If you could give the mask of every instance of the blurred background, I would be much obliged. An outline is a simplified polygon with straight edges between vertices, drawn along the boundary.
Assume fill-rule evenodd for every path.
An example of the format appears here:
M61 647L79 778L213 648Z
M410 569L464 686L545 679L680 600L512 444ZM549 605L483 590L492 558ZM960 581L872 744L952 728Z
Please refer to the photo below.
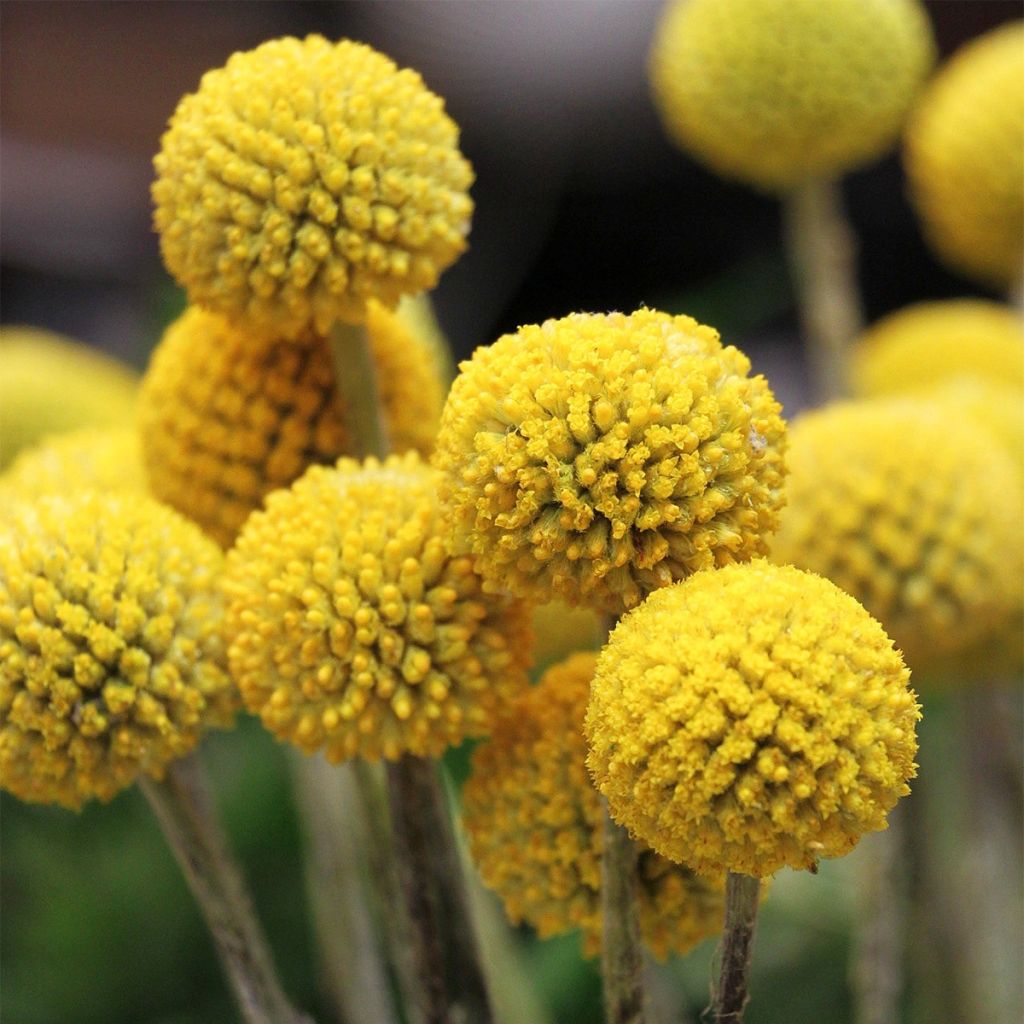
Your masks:
M183 299L161 266L147 194L160 135L180 96L195 88L203 71L273 36L316 32L362 40L420 71L462 129L462 147L476 169L475 212L469 252L445 275L435 297L440 319L459 358L516 326L575 311L632 310L642 304L695 316L747 351L792 414L805 402L806 386L776 201L711 176L665 140L647 95L645 56L662 5L641 0L498 2L51 3L6 1L0 45L0 262L3 324L33 324L80 338L141 368ZM2 800L2 1014L12 1024L155 1022L209 1024L237 1019L198 913L141 797L131 790L106 807L90 806L80 815ZM227 822L296 1002L327 1016L319 999L300 872L299 844L282 751L252 721L230 735L210 737L208 755ZM818 877L785 875L766 906L748 1021L846 1021L850 1015L846 969L852 900L848 864L828 864ZM939 267L927 253L905 196L898 154L845 179L847 211L860 241L859 274L869 321L914 300L985 293ZM522 949L552 1021L600 1022L598 973L580 958L576 936L539 944L523 932ZM943 58L962 42L1022 13L1018 0L945 0L927 3ZM696 1015L706 1002L712 947L665 969L659 983L682 987ZM934 721L936 761L942 763L942 709Z

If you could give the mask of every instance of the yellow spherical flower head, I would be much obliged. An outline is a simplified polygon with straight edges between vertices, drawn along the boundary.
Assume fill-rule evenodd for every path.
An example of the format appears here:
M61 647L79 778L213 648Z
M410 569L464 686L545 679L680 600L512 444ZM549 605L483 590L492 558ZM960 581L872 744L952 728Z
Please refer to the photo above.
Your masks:
M177 513L142 495L82 492L72 497L52 496L12 507L0 522L0 785L21 799L78 808L87 799L108 800L143 774L160 777L169 762L190 752L208 727L229 725L238 699L226 672L221 634L223 604L216 584L224 561L217 546Z
M1003 287L1018 285L1024 264L1024 90L1020 87L1024 61L1024 22L1019 21L998 28L967 44L944 66L921 98L908 126L904 156L911 192L926 236L940 257L949 265L985 283Z
M1024 328L1014 310L1004 304L978 299L960 299L918 303L892 313L871 326L857 341L852 351L852 375L856 392L868 397L905 392L958 377L971 376L1024 389Z
M861 601L892 635L914 670L924 669L956 652L1013 611L1024 561L1019 515L1024 504L1020 476L1011 458L990 433L964 413L921 399L842 403L801 417L790 432L788 504L772 546L772 559L823 574Z
M193 306L169 328L154 354L143 382L139 419L144 461L153 494L190 517L227 548L245 520L271 489L288 485L312 463L332 463L354 445L344 405L336 392L334 364L323 338L312 333L288 343L259 340L214 314ZM433 443L443 400L443 387L429 352L391 311L372 303L367 327L380 396L392 444L399 452L412 448L427 452Z
M655 101L668 132L680 145L717 172L769 190L783 190L814 178L833 177L880 156L895 142L909 107L935 56L928 18L918 0L679 0L674 0L666 9L650 54L650 71Z
M537 686L518 698L496 722L490 738L474 752L472 774L463 791L463 820L469 836L472 855L486 884L498 892L513 923L529 922L543 938L580 927L587 956L599 954L602 934L601 881L603 814L600 798L587 776L583 721L596 661L595 653L578 653L547 671ZM670 952L685 953L701 940L720 931L724 913L724 877L703 878L644 847L638 851L638 906L643 939L662 960Z
M446 473L442 490L459 548L470 550L489 586L545 602L555 597L617 612L637 604L647 592L704 568L748 559L764 551L764 535L774 528L782 501L784 424L764 377L749 377L749 360L734 347L722 347L717 332L689 318L642 309L631 315L576 314L506 335L462 365L443 412L434 461Z
M463 252L473 205L467 194L473 172L458 148L458 128L445 113L443 101L426 88L420 76L365 45L310 36L305 39L281 38L232 56L224 67L205 73L197 91L181 99L154 163L159 176L152 189L164 261L194 302L279 337L300 335L312 327L324 333L335 320L363 322L369 297L393 307L400 297L434 287L441 272Z
M886 814L909 789L906 782L915 775L915 724L920 716L906 668L881 626L851 597L823 578L793 568L756 561L694 576L654 594L619 623L599 658L584 726L589 746L588 766L615 819L664 856L702 872L729 870L763 878L784 866L814 869L819 858L846 855L866 832L886 828Z
M441 534L434 473L413 453L363 464L344 458L333 468L314 466L289 488L270 494L265 510L250 517L229 555L227 572L229 663L246 703L271 732L310 753L322 748L332 762L353 757L396 759L405 753L438 757L447 747L484 731L495 708L524 688L530 641L528 610L517 603L485 595L468 557L451 557Z

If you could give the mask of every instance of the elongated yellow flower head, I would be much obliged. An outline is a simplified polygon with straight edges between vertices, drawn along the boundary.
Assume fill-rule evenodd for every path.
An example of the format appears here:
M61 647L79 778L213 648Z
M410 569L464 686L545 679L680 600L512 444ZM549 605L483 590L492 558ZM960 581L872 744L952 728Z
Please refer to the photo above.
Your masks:
M159 778L168 762L191 751L207 727L229 725L238 699L226 671L221 635L222 603L217 588L223 558L217 546L177 513L142 495L82 492L72 497L53 496L14 506L0 520L0 785L23 800L77 807L90 798L108 800L143 774Z
M322 747L332 762L353 757L397 759L402 753L437 757L449 746L485 731L494 710L525 687L530 644L529 611L518 603L485 595L468 557L451 557L440 531L435 475L414 453L362 464L344 458L333 468L314 466L289 488L270 494L265 510L250 517L229 556L227 573L229 662L246 704L274 734L310 753Z
M619 623L599 658L585 724L590 770L615 819L664 856L702 872L735 871L764 878L784 866L813 869L819 858L846 855L866 832L886 828L885 814L910 790L906 782L915 775L915 724L920 716L906 668L881 626L854 599L823 578L794 568L758 561L700 574L654 594Z
M689 318L642 309L632 314L576 314L506 335L462 365L443 412L434 461L445 472L442 493L459 549L471 551L489 587L546 602L554 597L616 612L637 604L647 592L702 569L752 557L765 551L764 535L774 529L782 500L784 424L764 377L749 377L750 361L733 346L723 347L716 331Z
M580 927L587 956L598 955L601 945L601 865L603 842L603 814L599 796L591 784L585 768L586 748L582 728L597 654L580 652L546 671L538 686L520 696L496 722L491 737L474 752L472 774L463 791L463 820L469 836L472 855L486 884L497 891L513 924L528 921L543 938ZM683 954L701 940L720 931L724 913L724 877L703 878L645 848L638 849L638 906L643 939L662 960L670 951Z
M441 272L463 252L473 205L467 194L473 172L458 148L458 128L445 113L443 100L428 90L416 71L402 69L370 47L346 40L333 44L316 35L305 39L281 38L230 58L225 67L205 73L197 91L181 99L154 161L158 176L152 190L165 265L188 291L190 300L275 337L295 337L314 329L324 333L335 320L363 322L370 297L392 308L401 296L434 287Z
M994 30L967 44L944 66L923 95L908 125L904 157L911 193L926 236L938 254L950 266L986 284L1004 287L1019 285L1024 268L1024 97L1021 81L1024 67L1024 22L1018 21Z
M333 361L324 339L313 334L286 344L260 341L214 314L193 306L168 329L143 380L139 420L145 464L153 494L194 519L225 548L231 544L243 522L270 490L292 483L311 463L332 463L352 447L353 440L342 402L336 393ZM426 453L433 444L443 399L443 386L429 351L394 314L373 302L369 310L368 333L380 397L393 447L399 452L414 448Z
M788 504L772 546L772 559L823 574L861 601L894 638L915 670L929 667L956 652L1013 611L1024 565L1020 519L1024 501L1019 475L1009 454L971 416L920 399L843 403L800 417L790 433Z
M852 350L852 375L856 391L866 397L905 392L953 378L971 376L1024 388L1024 329L1017 314L1007 305L980 299L957 299L914 304L888 315L871 326L858 340Z
M770 190L787 189L810 179L837 176L883 154L897 139L907 111L934 58L934 44L924 7L915 0L674 0L667 7L651 50L650 71L655 101L668 133L685 149L719 173Z
M46 436L86 426L128 426L133 420L138 379L132 370L89 346L37 328L4 326L0 331L0 468L8 465L21 450Z

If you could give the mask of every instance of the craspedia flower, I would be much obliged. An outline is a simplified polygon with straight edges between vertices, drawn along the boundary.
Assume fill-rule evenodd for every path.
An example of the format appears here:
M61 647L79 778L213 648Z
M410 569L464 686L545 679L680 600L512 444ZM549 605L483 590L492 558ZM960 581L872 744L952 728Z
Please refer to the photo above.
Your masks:
M576 314L508 334L463 363L445 405L434 459L445 475L442 489L458 548L471 551L489 586L544 602L556 597L616 612L637 604L647 592L699 570L764 553L764 534L773 530L782 501L784 422L764 377L749 377L749 360L733 346L723 347L716 331L689 318L642 309L632 314Z
M0 520L0 785L29 802L54 802L74 809L90 798L107 800L145 774L160 778L167 763L190 752L208 727L229 725L238 699L226 672L221 634L222 602L216 586L223 558L217 546L177 513L142 495L82 492L72 497L53 496L14 506Z
M139 423L145 465L153 494L189 516L227 548L244 521L270 490L292 483L311 463L331 463L351 448L354 441L343 404L336 391L334 364L324 339L312 333L286 344L258 340L215 314L192 306L168 329L142 382ZM412 448L427 452L433 442L443 400L443 386L428 351L392 312L374 303L369 308L368 336L377 374L378 390L392 445L399 452Z
M603 813L599 796L587 777L583 721L596 661L595 653L578 653L546 671L538 686L524 693L496 722L490 738L474 752L472 774L463 790L463 821L469 836L472 855L486 884L498 892L513 923L529 922L543 938L579 927L588 957L600 953L602 929L601 876ZM638 906L642 938L661 959L670 952L685 953L699 941L721 930L724 908L724 876L703 878L644 847L638 851Z
M600 615L590 608L569 606L558 600L534 606L532 622L535 639L534 650L534 661L537 666L546 666L563 659L573 652L597 649L605 641L606 627Z
M353 757L396 759L402 755L439 756L447 747L484 731L494 710L525 687L530 643L529 610L515 602L485 595L468 557L451 557L441 534L435 475L414 453L361 463L342 458L334 468L313 466L290 489L273 492L246 524L229 556L227 573L229 664L247 705L272 733L311 753L322 747L332 762Z
M344 40L334 44L316 35L305 39L281 38L232 56L224 67L205 73L197 91L181 99L154 161L158 177L152 189L163 257L169 270L187 290L190 300L276 337L299 336L311 328L324 332L337 320L362 323L371 296L392 307L402 295L434 287L441 272L463 252L473 204L466 193L474 176L458 147L458 129L445 112L443 101L427 89L417 72L402 68L368 46Z
M585 723L590 770L615 819L664 856L701 872L732 871L763 878L784 866L813 869L819 858L846 855L866 832L886 828L885 818L915 773L917 707L906 667L883 629L857 601L820 576L760 561L704 573L655 593L619 623L599 657Z
M668 133L685 149L719 173L770 190L786 189L811 179L836 176L881 155L895 142L907 111L935 56L927 15L918 0L818 0L796 3L791 0L676 0L666 8L649 57L654 98Z
M947 264L982 282L1004 287L1018 284L1024 265L1024 94L1020 84L1024 58L1024 22L1017 21L994 30L967 44L944 66L923 95L908 124L905 151L905 164L912 197L927 238L938 254Z

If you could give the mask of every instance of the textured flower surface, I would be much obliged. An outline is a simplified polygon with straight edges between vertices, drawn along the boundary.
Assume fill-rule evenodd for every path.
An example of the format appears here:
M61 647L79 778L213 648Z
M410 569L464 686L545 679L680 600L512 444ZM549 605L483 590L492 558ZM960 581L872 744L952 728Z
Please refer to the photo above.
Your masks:
M167 763L190 752L207 727L229 725L238 701L225 667L221 635L222 603L216 584L224 561L217 546L177 513L142 495L84 492L69 498L55 496L13 506L0 521L0 780L4 789L29 802L55 802L74 809L90 798L108 800L143 774L160 777Z
M601 944L601 865L603 841L603 815L600 798L587 776L583 721L596 661L595 653L577 653L547 671L538 686L518 698L496 722L491 737L474 752L472 774L463 791L463 820L469 835L472 855L486 884L498 892L513 923L527 921L545 937L580 927L587 955L598 955ZM643 939L661 959L670 952L685 953L699 941L720 931L724 914L724 877L703 878L643 847L638 852L638 905Z
M403 753L434 757L466 737L483 734L495 709L525 687L530 646L529 611L519 603L485 595L468 557L451 557L441 534L434 472L413 453L363 464L344 458L333 468L313 466L289 489L270 494L265 510L250 517L227 561L229 663L246 703L272 733L311 753L323 747L329 760L399 758Z
M1024 93L1021 82L1024 59L1024 22L1017 21L994 30L967 44L944 66L923 95L907 127L905 162L912 198L933 248L951 266L985 283L1002 287L1017 286L1024 268Z
M879 156L895 142L908 109L934 58L934 47L925 8L915 0L674 0L666 9L652 48L650 68L654 97L667 131L682 147L720 173L771 190L788 188L812 178L836 176Z
M772 559L823 574L863 603L891 634L915 670L926 668L960 649L1015 610L1024 564L1020 518L1024 504L1020 476L1009 453L967 413L923 400L893 399L839 404L801 417L791 429L788 504L772 546Z
M441 272L464 250L473 205L467 194L473 172L458 148L458 129L445 112L443 101L427 89L416 71L402 69L370 47L346 40L333 44L316 35L305 39L281 38L232 56L224 67L205 74L197 91L181 99L154 163L159 177L152 188L165 265L187 290L190 300L276 337L301 335L312 328L324 333L336 319L362 323L369 297L393 307L400 297L434 287Z
M717 332L691 319L642 309L632 314L576 314L508 334L463 363L444 408L434 461L444 472L442 492L459 550L470 550L489 586L545 602L555 597L616 611L636 605L647 592L704 568L748 559L765 551L764 535L774 528L782 501L784 422L764 377L749 377L750 361L734 347L722 347Z
M226 548L245 520L270 490L292 483L311 463L331 463L351 449L353 441L342 402L335 390L335 370L325 339L313 334L286 344L258 340L214 314L193 306L168 329L143 380L140 419L143 454L152 493L195 520ZM369 310L368 333L381 403L394 449L428 451L434 440L443 400L443 385L431 352L396 315L373 302Z
M915 724L920 716L905 665L880 625L853 599L825 579L792 567L758 561L701 574L654 594L619 623L599 658L584 726L589 746L588 766L615 819L664 856L702 872L730 870L764 878L784 866L813 869L819 858L846 855L865 832L886 828L886 814L909 789L907 781L915 775Z

